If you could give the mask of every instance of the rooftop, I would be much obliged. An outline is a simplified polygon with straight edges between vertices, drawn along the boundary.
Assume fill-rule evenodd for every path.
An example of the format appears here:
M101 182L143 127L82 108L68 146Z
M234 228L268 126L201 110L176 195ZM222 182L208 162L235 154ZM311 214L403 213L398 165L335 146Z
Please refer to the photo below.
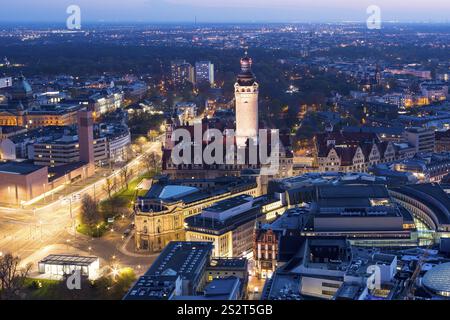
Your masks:
M207 258L211 253L213 246L211 242L170 242L161 253L156 260L145 274L148 276L170 276L175 277L180 276L184 279L189 279L194 278L199 271L203 264L207 263Z
M71 265L84 266L88 266L95 262L99 260L99 257L89 256L67 255L50 255L38 262L42 263L54 265Z
M228 299L239 287L240 283L240 279L236 277L231 277L223 279L215 279L205 287L204 292L205 297L208 297L218 299Z
M197 192L199 189L194 187L175 185L169 185L164 187L161 191L159 195L159 198L166 200L172 199L174 200L193 193Z
M0 163L0 173L14 174L19 175L26 175L34 172L39 170L43 168L45 168L45 166L40 166L25 162L2 162L4 163Z
M438 220L436 223L437 225L444 224L450 224L450 197L444 190L440 185L433 183L422 184L410 185L397 188L392 188L392 191L401 193L411 197L424 203L432 209L434 214Z
M249 196L245 195L241 195L234 197L224 200L218 202L211 206L207 208L207 211L212 212L222 212L241 205L253 200L253 198Z
M146 275L140 277L134 285L129 291L124 298L124 300L165 300L169 298L175 290L176 285L173 279L164 279L164 277L152 276L144 276Z
M443 295L450 295L450 263L443 263L436 266L426 273L423 279L424 286L438 294Z
M241 269L246 270L248 262L247 259L243 258L215 258L211 260L209 268L220 269Z
M202 232L218 233L222 234L243 224L256 219L262 215L261 208L258 206L250 209L246 211L241 212L240 214L234 215L224 220L219 219L217 218L207 217L201 214L189 217L184 220L187 225L187 230L192 230L201 229Z

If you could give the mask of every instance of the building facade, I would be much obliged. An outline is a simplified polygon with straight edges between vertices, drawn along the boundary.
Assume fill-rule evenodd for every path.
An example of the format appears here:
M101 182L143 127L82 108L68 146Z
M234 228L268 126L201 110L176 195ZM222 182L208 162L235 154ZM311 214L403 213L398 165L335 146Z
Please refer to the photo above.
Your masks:
M396 153L394 144L389 141L380 141L377 135L372 133L328 132L330 133L319 134L314 137L315 145L315 150L314 154L315 162L319 172L367 172L371 166L396 160Z
M238 147L244 147L248 139L253 139L256 143L258 134L258 106L259 86L255 79L254 75L251 69L252 65L252 59L247 56L241 59L241 71L237 77L237 81L235 85L236 115L236 140Z
M171 181L161 181L153 185L145 197L138 198L135 210L135 223L136 227L135 238L135 244L137 251L145 251L156 252L161 251L168 242L177 240L181 241L185 239L185 218L199 214L206 208L219 201L243 194L254 196L259 196L259 190L255 180L228 177L215 179L191 179Z
M213 64L209 61L200 61L195 63L195 76L196 84L198 85L207 83L205 84L213 85L214 83L214 64Z

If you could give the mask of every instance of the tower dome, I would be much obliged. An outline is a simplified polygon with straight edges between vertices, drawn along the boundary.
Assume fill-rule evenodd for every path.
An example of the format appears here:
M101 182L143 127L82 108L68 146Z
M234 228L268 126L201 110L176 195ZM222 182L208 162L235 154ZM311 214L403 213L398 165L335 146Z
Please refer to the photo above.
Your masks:
M253 73L251 68L253 63L252 59L246 55L245 57L241 58L240 62L241 68L241 70L237 77L237 82L242 86L252 86L255 81L255 77Z
M12 106L18 106L20 101L20 103L25 110L36 104L35 101L32 88L26 79L22 74L13 82L11 89L11 97L8 103Z

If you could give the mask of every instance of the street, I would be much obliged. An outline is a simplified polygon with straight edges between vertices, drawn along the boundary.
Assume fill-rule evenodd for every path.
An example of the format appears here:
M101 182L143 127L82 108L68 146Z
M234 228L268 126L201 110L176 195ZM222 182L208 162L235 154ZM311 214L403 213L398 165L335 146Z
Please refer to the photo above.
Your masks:
M62 253L99 256L102 267L113 263L121 267L132 267L138 274L145 271L155 257L131 254L119 249L124 242L123 232L132 221L119 221L115 223L110 233L101 238L93 238L79 234L75 230L77 216L80 212L81 200L86 193L99 201L107 198L107 193L104 189L107 178L112 178L119 175L120 170L115 170L108 177L101 173L97 180L90 178L83 182L71 185L56 193L29 206L22 208L0 208L0 255L9 252L21 258L22 264L33 263L32 271L36 272L37 262L49 254L58 254ZM142 153L126 165L133 173L130 177L131 180L143 174L142 160L144 155L153 152L159 153L162 147L159 139L154 142L149 143Z

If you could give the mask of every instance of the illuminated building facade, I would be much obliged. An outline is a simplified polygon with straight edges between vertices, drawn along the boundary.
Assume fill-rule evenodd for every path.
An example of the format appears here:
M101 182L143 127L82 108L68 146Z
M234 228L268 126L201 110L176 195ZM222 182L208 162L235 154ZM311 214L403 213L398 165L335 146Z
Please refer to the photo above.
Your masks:
M251 69L252 65L252 59L247 56L241 59L241 72L238 74L235 86L236 114L236 140L238 147L245 147L247 140L252 139L256 142L258 134L258 106L259 86L255 79L254 75Z
M174 240L183 241L185 238L185 232L184 219L198 214L204 209L219 201L243 194L254 196L258 196L259 192L256 182L250 179L228 177L213 179L192 179L169 181L162 180L152 186L146 196L138 198L135 209L135 221L136 229L135 238L136 250L143 251L157 252L162 250L169 242Z

